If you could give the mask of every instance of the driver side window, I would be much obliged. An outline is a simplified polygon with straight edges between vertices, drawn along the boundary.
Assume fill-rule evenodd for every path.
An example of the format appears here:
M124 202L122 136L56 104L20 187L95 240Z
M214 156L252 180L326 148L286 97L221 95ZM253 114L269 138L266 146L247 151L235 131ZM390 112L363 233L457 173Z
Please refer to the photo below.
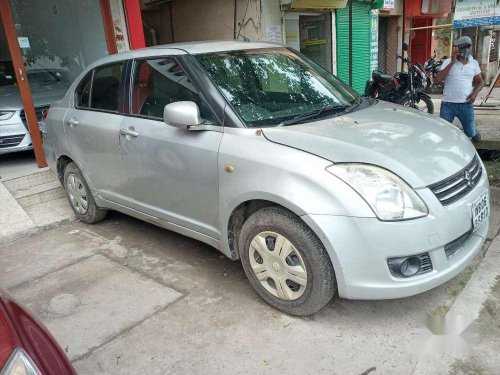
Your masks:
M168 104L179 101L193 101L198 105L202 119L207 121L214 122L214 117L209 107L201 97L197 90L177 62L172 58L157 58L159 59L135 60L133 83L131 89L131 114L162 120L164 107Z

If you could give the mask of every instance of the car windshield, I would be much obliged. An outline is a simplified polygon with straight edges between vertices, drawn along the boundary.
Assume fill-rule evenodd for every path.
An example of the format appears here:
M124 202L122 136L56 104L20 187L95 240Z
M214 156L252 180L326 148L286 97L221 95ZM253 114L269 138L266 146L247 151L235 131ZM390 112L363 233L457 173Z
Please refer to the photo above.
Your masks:
M35 69L33 70L28 70L27 74L30 86L32 89L37 88L42 88L46 90L52 87L59 90L60 86L69 87L72 81L72 77L67 71L59 69Z
M31 89L45 89L43 90L59 89L62 87L68 88L74 78L67 70L61 69L55 69L37 68L35 69L26 69L26 71ZM0 86L16 85L16 80L12 64L10 61L0 61Z
M359 95L330 73L307 59L285 48L270 49L244 50L196 55L197 59L220 90L248 127L275 126L298 117L316 113L318 117L332 114L332 110L347 108L358 101Z

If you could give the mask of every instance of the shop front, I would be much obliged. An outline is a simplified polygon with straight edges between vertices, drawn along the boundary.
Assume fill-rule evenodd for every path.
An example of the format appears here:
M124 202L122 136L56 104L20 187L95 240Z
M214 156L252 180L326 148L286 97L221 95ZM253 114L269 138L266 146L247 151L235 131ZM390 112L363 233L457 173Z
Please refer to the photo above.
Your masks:
M3 146L12 148L16 142L27 149L33 148L38 166L42 167L46 165L41 146L41 138L38 124L43 112L53 102L63 97L69 86L85 67L100 58L129 48L122 0L52 0L50 4L36 0L0 0L0 53L2 65L0 69L0 106L1 116L0 137L6 137Z
M336 72L335 26L335 9L341 8L346 6L347 0L290 0L288 1L282 1L281 5L284 13L285 45L289 47L301 52L319 65L332 72Z

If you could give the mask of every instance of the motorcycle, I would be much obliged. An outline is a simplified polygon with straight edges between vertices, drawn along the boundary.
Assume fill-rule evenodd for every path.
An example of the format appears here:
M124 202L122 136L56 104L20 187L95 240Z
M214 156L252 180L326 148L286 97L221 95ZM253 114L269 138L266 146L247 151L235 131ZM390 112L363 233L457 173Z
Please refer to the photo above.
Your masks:
M432 114L434 111L434 106L430 97L425 92L424 82L428 82L424 67L420 63L412 64L411 60L402 56L398 56L408 68L408 72L398 72L393 76L384 74L379 71L372 71L372 80L367 81L365 88L365 95L409 107L421 110ZM405 42L403 45L403 51L408 51L408 46Z
M444 83L442 82L437 82L435 78L440 70L442 63L443 65L443 60L447 58L446 56L440 60L436 60L436 54L434 50L434 55L427 60L424 64L424 68L427 78L427 84L426 91L430 93L443 93Z

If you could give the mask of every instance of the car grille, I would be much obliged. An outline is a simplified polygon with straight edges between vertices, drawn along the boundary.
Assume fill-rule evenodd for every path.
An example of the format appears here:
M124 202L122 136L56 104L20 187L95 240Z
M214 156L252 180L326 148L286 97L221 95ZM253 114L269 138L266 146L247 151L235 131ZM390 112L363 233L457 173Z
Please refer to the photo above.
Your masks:
M8 136L6 136L0 137L0 148L4 148L17 146L21 143L25 136L25 134L22 135Z
M444 246L444 248L447 259L451 258L454 254L464 246L471 237L473 232L473 231L472 227L470 230L456 239L450 242Z
M471 162L464 169L450 177L440 182L429 186L430 189L444 206L451 204L468 194L476 186L480 179L482 174L482 168L478 157L476 155Z
M37 121L41 121L43 111L50 108L50 105L45 105L47 106L43 106L35 107L36 117L37 117ZM29 130L28 125L26 118L25 111L21 109L20 116L24 125L27 130Z

